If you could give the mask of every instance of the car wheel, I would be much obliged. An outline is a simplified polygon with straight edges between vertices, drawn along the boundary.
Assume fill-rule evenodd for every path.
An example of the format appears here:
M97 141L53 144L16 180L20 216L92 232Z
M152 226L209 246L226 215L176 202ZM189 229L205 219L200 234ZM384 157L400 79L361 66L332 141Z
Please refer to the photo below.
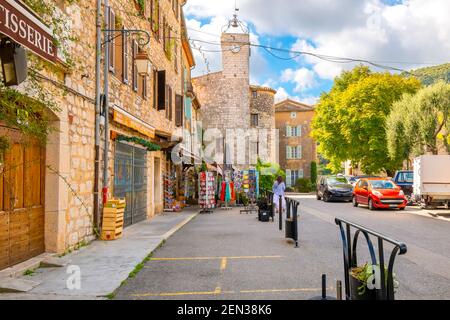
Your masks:
M359 205L355 196L352 198L352 202L354 207L358 207L358 205Z
M328 193L326 191L323 195L323 201L325 202L329 202L330 201L330 197Z
M370 198L368 203L369 209L370 211L374 211L376 209L373 203L373 200L371 199Z
M316 199L320 201L321 199L321 198L317 192L316 197Z
M403 208L399 208L400 211L405 211L406 207L401 207Z

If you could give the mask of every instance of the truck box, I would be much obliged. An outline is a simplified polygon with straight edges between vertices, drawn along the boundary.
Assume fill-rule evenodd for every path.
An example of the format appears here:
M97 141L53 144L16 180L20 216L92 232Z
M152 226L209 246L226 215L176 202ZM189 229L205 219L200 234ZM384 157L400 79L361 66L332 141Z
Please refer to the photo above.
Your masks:
M450 156L444 155L425 155L414 159L414 176L413 193L416 201L420 201L427 204L436 203L444 204L450 200Z

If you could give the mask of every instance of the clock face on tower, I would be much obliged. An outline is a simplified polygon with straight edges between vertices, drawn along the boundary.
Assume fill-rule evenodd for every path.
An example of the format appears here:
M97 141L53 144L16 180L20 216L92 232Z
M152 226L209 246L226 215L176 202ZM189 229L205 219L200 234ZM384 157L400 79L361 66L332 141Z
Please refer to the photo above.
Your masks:
M236 45L234 45L231 50L233 53L237 53L240 52L241 48L240 46Z

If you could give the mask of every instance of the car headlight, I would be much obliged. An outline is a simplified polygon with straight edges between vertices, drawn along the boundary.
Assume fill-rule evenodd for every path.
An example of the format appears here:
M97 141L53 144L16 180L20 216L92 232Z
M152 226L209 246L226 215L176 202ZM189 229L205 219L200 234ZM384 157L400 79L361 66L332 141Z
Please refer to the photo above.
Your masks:
M405 196L404 191L402 190L400 190L399 195L401 196Z
M376 191L371 192L376 196L379 197L383 197L383 194L381 192L374 190Z

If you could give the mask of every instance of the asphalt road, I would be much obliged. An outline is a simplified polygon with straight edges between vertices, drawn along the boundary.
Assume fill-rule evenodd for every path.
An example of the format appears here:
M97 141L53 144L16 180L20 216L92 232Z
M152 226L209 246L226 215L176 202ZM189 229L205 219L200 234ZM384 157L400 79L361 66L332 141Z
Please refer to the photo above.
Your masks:
M399 211L382 211L370 212L366 207L354 208L351 203L325 203L310 196L297 196L301 203L299 227L300 247L296 248L284 238L284 233L278 230L278 222L261 223L257 221L256 215L240 215L238 210L228 211L217 210L213 215L200 215L171 238L153 256L135 278L130 279L117 292L116 299L185 299L189 300L222 299L245 299L256 300L279 299L308 299L320 295L321 275L326 274L328 278L329 296L336 296L335 285L337 280L344 280L341 240L333 218L338 217L352 221L404 242L408 245L408 253L396 259L395 272L400 285L396 294L396 299L450 299L450 222ZM368 261L367 249L361 241L358 258L361 263Z

